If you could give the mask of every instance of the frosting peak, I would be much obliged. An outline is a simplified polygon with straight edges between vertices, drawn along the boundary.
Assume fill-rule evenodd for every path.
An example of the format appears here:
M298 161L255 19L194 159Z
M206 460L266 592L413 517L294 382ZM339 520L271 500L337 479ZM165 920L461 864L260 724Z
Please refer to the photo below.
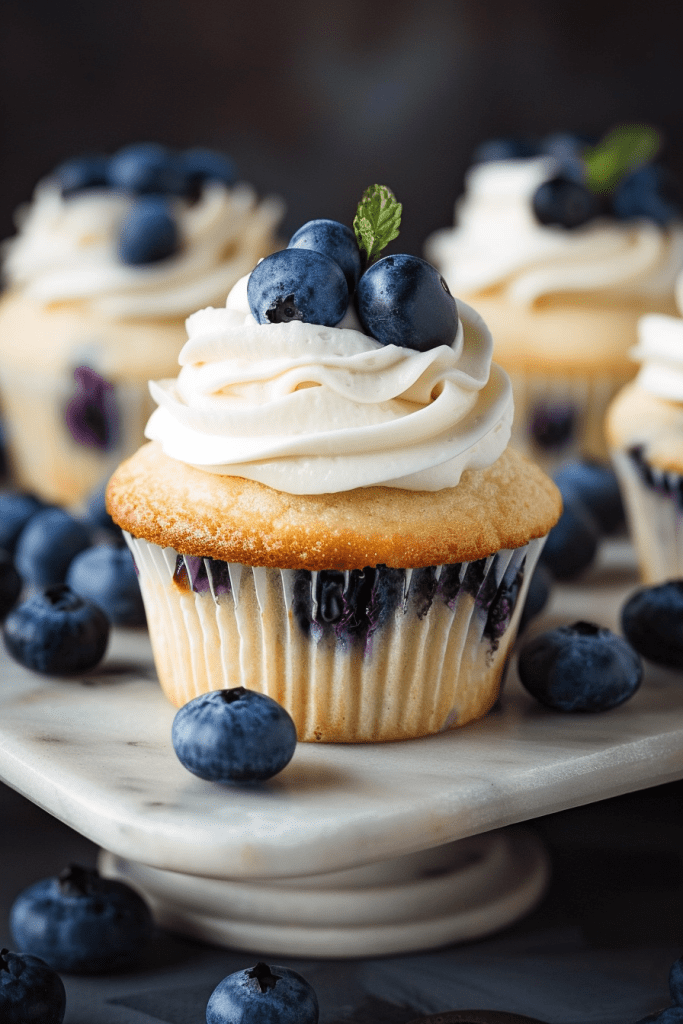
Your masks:
M638 386L658 397L668 400L683 403L683 319L661 314L648 314L640 319L638 326L638 345L631 350L631 356L642 364L636 380ZM679 309L683 315L683 273L677 280L676 293Z

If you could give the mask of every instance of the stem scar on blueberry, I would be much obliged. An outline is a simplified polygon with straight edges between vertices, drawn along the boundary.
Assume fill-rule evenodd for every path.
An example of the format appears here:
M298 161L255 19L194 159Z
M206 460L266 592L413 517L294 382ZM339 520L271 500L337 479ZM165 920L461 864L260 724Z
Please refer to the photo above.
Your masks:
M287 323L296 320L303 321L304 315L296 305L294 293L283 298L278 297L275 302L270 308L266 310L266 316L271 323Z
M61 893L65 895L85 896L91 891L92 871L78 865L70 864L59 873L58 878L58 882Z
M221 695L224 701L229 704L236 702L243 698L247 691L244 687L240 686L227 689L221 690Z
M247 971L247 977L255 979L259 985L261 993L274 989L277 983L282 977L272 973L271 969L265 962L258 962L252 969Z
M574 623L570 628L580 635L589 636L595 636L600 632L601 626L581 620Z

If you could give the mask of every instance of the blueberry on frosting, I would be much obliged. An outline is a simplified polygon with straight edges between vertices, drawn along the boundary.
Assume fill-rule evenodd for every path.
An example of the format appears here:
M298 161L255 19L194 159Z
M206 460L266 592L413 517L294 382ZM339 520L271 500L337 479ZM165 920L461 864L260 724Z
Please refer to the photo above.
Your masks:
M343 317L348 307L349 295L345 276L339 264L325 254L306 249L288 248L265 258L254 269L249 277L247 292L250 309L258 324L287 323L295 320L326 326L335 326Z

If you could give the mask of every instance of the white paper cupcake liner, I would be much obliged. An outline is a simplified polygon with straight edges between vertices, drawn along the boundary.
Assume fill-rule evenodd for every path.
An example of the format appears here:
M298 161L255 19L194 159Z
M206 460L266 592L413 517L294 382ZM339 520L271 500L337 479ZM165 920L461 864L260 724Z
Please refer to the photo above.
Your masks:
M286 708L294 719L300 741L365 742L411 738L459 726L488 712L498 696L506 660L514 640L529 581L545 537L516 550L505 550L477 562L420 569L306 573L296 570L255 567L182 556L176 551L125 535L137 566L160 683L168 698L178 707L205 691L241 686L266 693Z
M645 583L655 584L683 576L683 478L680 474L658 470L647 463L638 448L630 451L613 451L612 460L622 493L630 534L637 554L641 575Z

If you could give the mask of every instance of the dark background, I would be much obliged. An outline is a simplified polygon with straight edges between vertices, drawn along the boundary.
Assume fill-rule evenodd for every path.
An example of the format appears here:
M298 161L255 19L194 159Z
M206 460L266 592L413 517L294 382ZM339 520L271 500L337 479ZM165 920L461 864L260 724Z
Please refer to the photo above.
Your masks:
M559 129L598 135L619 121L646 120L663 130L670 162L683 174L683 5L677 0L638 2L502 0L344 0L295 2L210 0L2 0L0 7L0 238L12 233L12 210L30 196L35 181L64 159L90 149L110 152L129 142L153 139L177 146L204 144L230 152L242 176L263 192L279 192L288 202L285 235L311 217L328 216L350 223L363 188L376 181L390 185L405 206L400 248L418 253L428 232L452 222L452 208L475 144L494 135L541 135Z

